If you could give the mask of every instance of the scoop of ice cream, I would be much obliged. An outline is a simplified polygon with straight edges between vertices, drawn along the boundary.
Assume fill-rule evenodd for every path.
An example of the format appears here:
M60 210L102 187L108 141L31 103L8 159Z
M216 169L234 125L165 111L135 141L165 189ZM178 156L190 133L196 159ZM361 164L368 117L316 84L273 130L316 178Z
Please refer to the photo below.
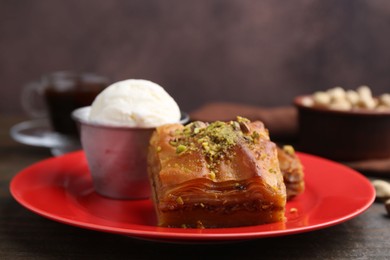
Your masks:
M112 84L100 93L96 98L92 104L89 119L91 122L108 125L116 126L139 127L143 128L156 127L164 124L180 122L180 110L177 104L171 96L159 85L150 81L137 79L129 79Z

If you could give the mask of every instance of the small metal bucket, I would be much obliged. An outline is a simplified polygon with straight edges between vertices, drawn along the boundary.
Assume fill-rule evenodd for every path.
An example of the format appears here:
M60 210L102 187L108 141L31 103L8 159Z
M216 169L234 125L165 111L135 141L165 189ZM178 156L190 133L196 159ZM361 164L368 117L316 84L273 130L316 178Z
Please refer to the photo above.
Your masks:
M79 125L81 143L86 155L94 186L97 193L110 198L119 199L144 199L149 197L151 193L151 189L147 172L147 152L150 138L155 128L142 128L120 127L109 126L88 122L87 118L89 114L90 107L84 107L76 110L72 113L72 117ZM188 114L182 114L182 118L179 123L185 123L189 121Z

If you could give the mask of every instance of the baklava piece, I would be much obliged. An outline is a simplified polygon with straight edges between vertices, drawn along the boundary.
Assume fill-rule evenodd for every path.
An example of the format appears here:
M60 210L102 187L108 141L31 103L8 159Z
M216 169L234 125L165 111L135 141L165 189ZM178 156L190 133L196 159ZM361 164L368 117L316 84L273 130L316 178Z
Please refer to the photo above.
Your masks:
M283 175L285 185L286 185L287 196L287 200L289 200L302 193L303 193L305 185L304 184L304 176L302 164L297 156L293 147L289 145L282 146L282 148L278 147L278 156L280 168Z
M178 124L165 125L157 128L151 137L148 158L148 169L152 187L153 199L157 215L159 226L170 227L189 227L206 228L248 226L283 221L286 201L286 190L279 164L276 145L270 141L268 132L261 121L251 122L247 119L238 117L237 121L225 122L218 121L208 124L201 122L194 122L185 126Z

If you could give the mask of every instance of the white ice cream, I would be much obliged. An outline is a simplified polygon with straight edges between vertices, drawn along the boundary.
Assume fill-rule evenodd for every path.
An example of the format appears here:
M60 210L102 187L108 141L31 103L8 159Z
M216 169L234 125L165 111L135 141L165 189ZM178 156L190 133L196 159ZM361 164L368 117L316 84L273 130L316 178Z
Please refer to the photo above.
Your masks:
M137 79L129 79L112 84L99 94L94 101L91 107L89 118L90 122L115 126L138 127L144 128L155 127L165 124L179 122L181 116L179 107L172 97L159 85L150 81Z

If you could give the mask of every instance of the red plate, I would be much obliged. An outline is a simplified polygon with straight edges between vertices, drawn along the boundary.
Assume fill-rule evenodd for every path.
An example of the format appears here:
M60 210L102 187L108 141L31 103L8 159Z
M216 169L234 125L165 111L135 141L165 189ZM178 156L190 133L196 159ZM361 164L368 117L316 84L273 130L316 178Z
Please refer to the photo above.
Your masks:
M316 230L337 224L350 219L361 213L371 205L375 197L375 192L369 181L363 176L350 168L334 162L310 155L299 153L305 172L306 189L304 193L287 203L286 213L287 221L283 222L256 226L234 228L204 229L163 228L155 226L156 218L151 200L114 200L103 197L95 193L91 181L87 164L84 153L80 151L42 161L31 166L18 173L11 182L10 190L15 199L29 210L48 218L67 224L89 229L127 235L134 237L158 240L181 241L216 241L249 239L293 234ZM297 212L289 210L293 208L297 208Z

